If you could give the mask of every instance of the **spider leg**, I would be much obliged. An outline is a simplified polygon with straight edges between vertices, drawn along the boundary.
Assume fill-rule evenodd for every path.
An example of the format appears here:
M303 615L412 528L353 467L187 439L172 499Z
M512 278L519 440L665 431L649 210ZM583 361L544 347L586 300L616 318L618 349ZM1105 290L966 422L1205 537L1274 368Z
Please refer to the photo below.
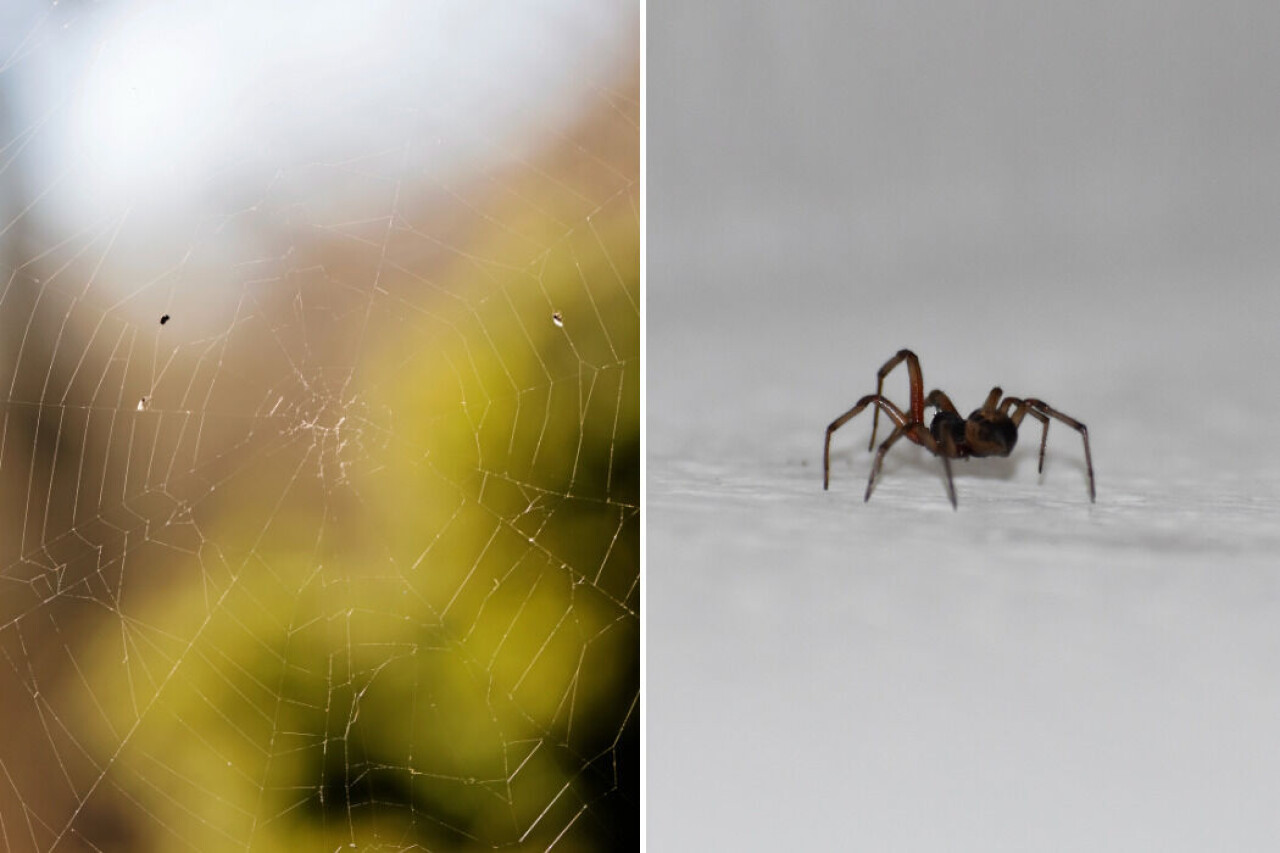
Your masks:
M1000 410L1014 422L1015 426L1019 426L1025 414L1030 414L1041 422L1043 426L1039 452L1038 473L1043 473L1043 468L1049 423L1049 419L1043 412L1027 407L1023 400L1013 397L1007 397L1000 405Z
M911 425L898 425L891 434L881 445L878 451L870 473L864 497L864 502L869 501L873 488L884 458L888 451L906 432L906 431Z
M1028 398L1022 402L1028 409L1058 420L1080 433L1083 440L1087 470L1089 481L1089 489L1091 502L1096 502L1095 479L1091 459L1087 428L1084 424L1050 406L1042 400Z
M999 402L1003 393L1001 387L997 386L991 389L981 408L981 411L989 414L997 411Z
M886 398L878 394L864 396L850 409L833 421L826 429L824 449L824 491L829 487L829 457L832 434L839 428L858 414L868 405L874 405L877 414L882 408L898 427L902 427L908 423L908 418L898 407Z
M947 395L939 389L933 389L927 396L924 401L924 407L929 407L959 415L958 411Z
M923 379L918 357L909 349L902 349L884 364L877 373L877 385L876 396L882 396L884 379L897 365L905 360L907 364L910 382L910 419L917 422L923 422L924 405L923 398ZM879 409L873 416L873 428L868 447L868 453L874 448L877 429Z
M908 435L924 447L943 459L948 495L954 510L957 504L949 458L943 453L930 433L921 422L914 421L904 424L898 425L890 436L879 448L870 474L863 502L869 501L884 458L890 448L904 435Z

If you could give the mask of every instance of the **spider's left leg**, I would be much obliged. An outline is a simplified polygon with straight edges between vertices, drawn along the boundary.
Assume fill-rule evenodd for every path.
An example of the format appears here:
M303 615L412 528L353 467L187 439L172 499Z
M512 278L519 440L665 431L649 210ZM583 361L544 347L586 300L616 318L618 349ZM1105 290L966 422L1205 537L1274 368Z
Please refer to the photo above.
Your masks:
M890 401L879 394L864 396L850 409L834 420L826 429L824 448L824 490L828 490L829 480L829 461L831 440L834 432L858 414L868 405L874 405L877 414L882 408L898 427L906 425L909 421L906 415Z
M1043 467L1049 422L1049 418L1043 413L1029 407L1023 400L1013 397L1006 397L999 407L1000 411L1014 422L1015 426L1019 426L1024 416L1028 413L1041 422L1043 426L1039 452L1038 473L1043 473Z
M883 384L886 377L897 365L905 361L908 366L910 407L906 413L910 420L922 422L924 409L922 373L918 358L910 349L902 349L884 364L877 372L877 381L876 396L883 395ZM873 428L868 447L868 453L874 448L877 429L879 410L873 414Z
M888 451L902 435L907 435L943 460L948 494L954 510L957 504L949 458L926 427L921 422L910 422L897 427L891 435L880 446L870 474L863 502L869 501L884 458Z
M906 432L906 428L915 424L896 426L892 433L880 446L871 469L864 497L864 502L868 502L879 474L883 460L889 450Z
M1096 502L1095 480L1092 464L1087 428L1084 424L1050 406L1042 400L1028 398L1024 402L1029 411L1035 411L1056 419L1079 432L1083 440L1087 471L1089 480L1089 487L1091 502Z

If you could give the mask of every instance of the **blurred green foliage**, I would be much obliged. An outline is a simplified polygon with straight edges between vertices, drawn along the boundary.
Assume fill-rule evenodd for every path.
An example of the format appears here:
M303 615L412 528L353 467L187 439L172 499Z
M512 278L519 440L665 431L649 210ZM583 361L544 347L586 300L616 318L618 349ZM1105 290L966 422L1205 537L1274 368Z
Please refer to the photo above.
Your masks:
M429 282L388 278L373 301L367 344L350 391L331 402L324 423L303 424L226 476L207 500L190 582L149 596L136 589L95 645L97 657L70 690L80 692L98 741L85 745L107 774L100 796L145 817L136 843L155 849L333 850L351 843L360 849L544 849L561 835L556 850L626 848L638 837L639 552L639 230L634 199L625 193L568 232L546 215L468 249ZM507 263L532 236L545 248L529 263Z

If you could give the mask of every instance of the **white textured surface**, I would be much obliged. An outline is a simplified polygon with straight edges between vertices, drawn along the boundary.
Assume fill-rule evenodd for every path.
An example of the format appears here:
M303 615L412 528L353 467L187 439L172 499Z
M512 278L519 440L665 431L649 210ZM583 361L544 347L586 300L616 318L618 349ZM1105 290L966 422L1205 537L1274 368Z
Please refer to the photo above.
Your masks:
M837 433L831 492L821 489L821 435L827 421L848 404L826 387L827 408L799 404L807 384L857 388L843 369L809 370L804 335L789 335L769 372L754 373L763 395L717 394L720 375L673 364L696 347L651 338L648 581L649 812L651 849L1242 849L1262 849L1280 836L1271 793L1280 789L1280 680L1280 503L1274 450L1251 441L1216 443L1212 419L1189 409L1189 423L1165 424L1147 444L1134 414L1099 403L1123 376L1094 374L1101 390L1074 387L1071 410L1091 425L1099 501L1088 504L1079 438L1068 429L1051 429L1045 476L1037 477L1033 437L1010 458L955 464L960 511L949 508L937 460L906 446L891 456L870 503L863 503L870 418L859 418ZM685 426L651 426L664 412L679 412ZM793 370L792 410L779 379ZM860 374L871 385L878 355Z

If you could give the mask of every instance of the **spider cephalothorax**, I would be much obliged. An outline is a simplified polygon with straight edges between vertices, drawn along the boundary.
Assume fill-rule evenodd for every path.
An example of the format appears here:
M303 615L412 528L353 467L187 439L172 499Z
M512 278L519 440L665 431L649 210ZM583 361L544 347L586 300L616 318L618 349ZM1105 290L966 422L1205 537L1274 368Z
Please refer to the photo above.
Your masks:
M935 389L925 396L919 360L913 352L903 349L877 371L877 393L864 397L827 427L824 451L824 490L829 486L829 458L832 433L869 405L875 406L869 451L874 448L879 413L882 409L895 424L895 429L879 448L870 475L864 499L869 499L884 457L893 444L903 436L924 447L943 461L949 498L954 508L957 504L949 459L1008 455L1016 445L1018 428L1027 414L1038 420L1043 426L1039 457L1039 469L1042 473L1049 420L1054 418L1077 430L1083 438L1091 501L1095 500L1095 486L1086 426L1040 400L1004 397L1000 387L993 388L980 408L963 418L944 392ZM908 364L911 406L904 412L882 394L884 377L903 360ZM928 428L924 427L924 409L931 407L937 410Z

